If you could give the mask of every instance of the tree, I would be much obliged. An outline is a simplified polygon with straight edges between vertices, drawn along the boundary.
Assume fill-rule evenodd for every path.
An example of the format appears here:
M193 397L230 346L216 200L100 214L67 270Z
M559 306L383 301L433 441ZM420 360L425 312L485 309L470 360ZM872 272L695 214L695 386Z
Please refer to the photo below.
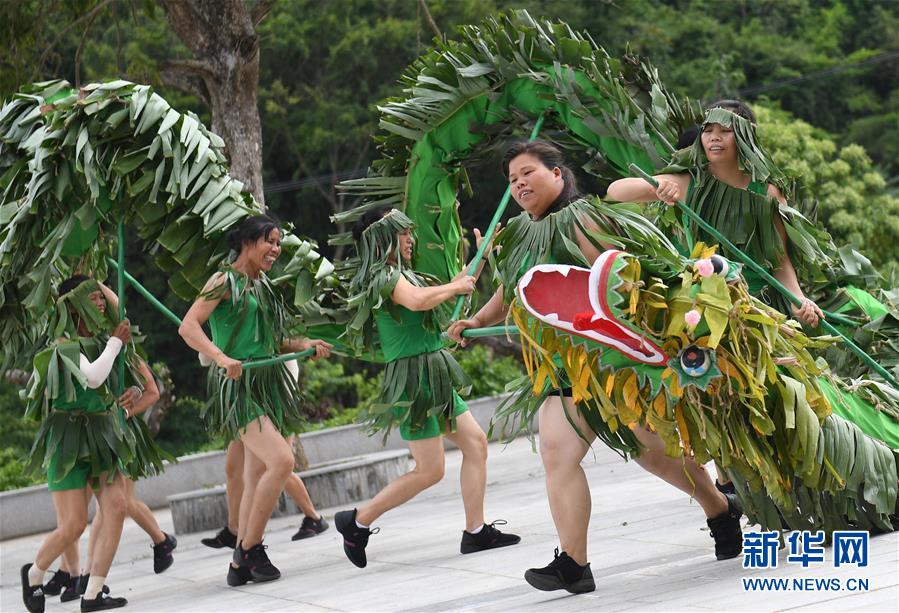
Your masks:
M231 164L231 174L245 183L245 188L262 203L262 135L257 103L257 91L259 76L259 37L255 29L274 4L274 0L260 0L253 5L242 0L161 0L169 24L193 54L194 58L163 60L160 65L163 81L197 96L210 108L212 115L212 130L224 139Z
M404 0L331 0L324 6L315 0L295 0L276 4L268 18L258 27L266 60L261 68L260 104L266 148L263 153L264 167L269 179L292 180L306 179L306 187L270 195L268 204L285 219L302 220L301 232L313 234L322 244L332 229L328 217L343 210L346 206L335 185L349 176L362 176L375 154L372 134L378 129L376 105L396 91L402 70L429 47L433 34L418 4ZM478 21L492 10L490 3L467 0L440 5L430 2L434 19L444 27Z
M818 218L833 237L837 246L849 243L862 252L889 278L890 269L899 269L899 199L885 191L886 180L873 166L870 158L862 147L854 143L840 148L828 134L776 107L757 105L755 109L758 121L761 140L770 151L776 164L785 171L799 176L811 195L818 200Z

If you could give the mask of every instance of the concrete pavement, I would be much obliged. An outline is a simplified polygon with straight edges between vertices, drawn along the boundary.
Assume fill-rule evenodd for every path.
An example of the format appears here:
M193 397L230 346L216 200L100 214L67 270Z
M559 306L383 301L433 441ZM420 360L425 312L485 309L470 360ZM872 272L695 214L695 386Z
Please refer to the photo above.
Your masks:
M173 611L524 611L896 611L899 600L899 533L871 538L868 568L832 568L832 549L827 550L827 564L810 570L785 562L786 552L781 550L779 569L744 571L740 558L721 562L714 560L713 547L699 505L631 463L625 463L599 443L584 462L594 498L590 533L590 559L598 590L587 595L535 591L522 580L523 570L550 562L557 543L545 496L542 467L528 440L519 439L507 446L491 443L486 511L488 520L502 518L510 522L502 529L522 535L521 545L463 556L459 554L463 515L458 480L461 453L448 451L446 479L411 502L385 515L377 524L382 531L370 538L367 569L356 569L343 555L340 537L333 528L314 539L290 542L300 517L272 519L266 540L270 557L283 573L280 581L229 589L224 583L230 551L203 548L198 534L180 537L174 565L162 575L153 575L149 538L134 524L127 520L120 549L108 581L114 594L130 599L126 611L168 612ZM0 542L0 608L5 612L22 611L18 567L32 560L42 534ZM744 592L740 577L831 578L868 580L868 592L828 591ZM56 597L47 599L47 612L79 611L78 601L62 605ZM173 529L169 512L156 513L164 530ZM329 519L337 509L322 509Z

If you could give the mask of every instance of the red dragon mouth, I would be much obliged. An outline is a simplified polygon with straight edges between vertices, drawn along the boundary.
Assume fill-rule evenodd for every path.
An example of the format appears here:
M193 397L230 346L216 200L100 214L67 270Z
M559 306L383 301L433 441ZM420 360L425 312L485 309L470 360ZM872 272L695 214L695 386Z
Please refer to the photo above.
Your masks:
M546 324L571 334L603 344L616 350L639 362L656 365L665 364L667 357L655 343L619 322L609 306L606 297L609 274L615 259L624 253L619 251L609 251L599 257L591 270L567 265L540 265L529 270L521 279L518 286L519 296L524 307L534 316ZM598 284L591 297L591 282Z

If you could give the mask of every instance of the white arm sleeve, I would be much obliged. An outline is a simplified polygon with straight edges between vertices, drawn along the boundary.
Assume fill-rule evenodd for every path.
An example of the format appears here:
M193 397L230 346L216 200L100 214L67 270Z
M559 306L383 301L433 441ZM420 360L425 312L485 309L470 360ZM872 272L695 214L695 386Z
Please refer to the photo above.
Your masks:
M115 360L123 345L122 341L118 337L112 336L108 341L102 353L94 362L90 362L84 354L80 354L80 361L79 368L82 374L86 377L88 388L95 389L102 385L108 377L114 364Z
M291 360L284 362L285 366L292 376L296 382L299 378L299 366L297 360L293 359L295 360Z

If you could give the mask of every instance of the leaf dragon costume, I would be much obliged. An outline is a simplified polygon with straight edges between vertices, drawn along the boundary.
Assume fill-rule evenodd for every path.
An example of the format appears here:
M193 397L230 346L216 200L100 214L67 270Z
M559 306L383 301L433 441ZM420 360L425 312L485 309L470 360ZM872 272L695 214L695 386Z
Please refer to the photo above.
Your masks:
M95 280L87 280L59 298L50 323L54 340L34 357L34 369L27 388L23 393L27 403L26 416L41 420L41 425L30 453L28 470L36 471L42 468L46 471L49 490L79 489L90 483L97 488L102 475L111 483L117 471L134 480L163 472L163 460L174 461L173 457L159 448L152 439L145 422L138 416L126 419L124 411L117 406L115 390L121 389L117 369L113 368L105 382L95 389L89 388L85 377L79 368L80 353L92 361L98 357L109 338L109 333L118 322L111 309L101 312L88 296L100 288ZM140 351L135 341L122 347L126 364L126 382L140 386L144 383L135 363ZM77 321L83 322L90 336L78 335Z
M362 417L371 432L383 431L385 438L393 427L398 426L404 440L438 437L447 423L453 431L456 417L468 410L460 395L468 393L470 382L452 355L445 349L441 334L443 328L440 307L427 311L413 311L392 301L391 296L401 276L415 287L427 287L427 280L402 261L397 234L413 227L412 221L400 211L392 208L385 216L365 229L357 246L358 257L349 264L349 284L347 306L352 314L343 340L358 354L378 354L386 363L384 381L377 402L367 408Z
M0 107L0 332L5 340L0 356L4 368L34 363L36 377L31 381L29 413L57 421L64 420L52 407L76 403L78 348L90 358L96 357L98 339L79 339L65 322L66 307L52 296L51 285L77 272L104 280L116 250L117 226L123 225L137 236L177 296L190 301L200 292L208 278L225 263L229 253L224 232L246 216L261 213L261 207L229 173L222 139L207 129L192 112L180 113L148 86L120 80L74 88L63 80L29 84ZM286 329L302 326L293 313L317 314L322 288L334 284L333 266L315 250L315 245L288 233L282 240L283 255L268 279L250 284L227 273L220 326L223 345L240 344L249 356L272 356L274 339ZM263 368L237 383L218 380L211 391L210 424L232 434L240 420L224 408L248 397L270 398L283 405L293 388L278 375L283 368ZM93 472L105 462L104 444L120 458L149 458L149 439L133 432L116 443L120 427L102 414L111 401L110 390L86 391L78 401L80 407L88 396L97 416L80 411L78 420L96 422L104 439L88 441ZM48 423L32 456L42 463L57 446L63 430ZM79 288L74 306L96 334L107 334L111 329L90 313ZM228 324L243 316L253 322L251 335L232 337ZM70 464L76 439L65 438L66 467ZM66 342L45 347L48 339L56 339L67 330ZM263 329L273 336L267 341Z
M555 389L569 388L588 424L605 443L626 457L640 452L630 426L643 423L660 434L670 455L693 454L700 463L712 459L732 473L749 517L767 527L780 527L779 511L792 528L859 526L888 530L897 508L896 445L884 444L885 432L864 428L853 410L845 413L837 405L872 400L870 410L888 416L895 412L896 396L846 357L853 381L835 376L821 356L843 352L831 337L809 337L800 326L752 294L758 289L750 275L744 283L740 266L719 255L707 236L680 246L666 236L687 236L684 224L670 211L659 220L649 207L585 197L535 222L524 214L512 219L497 238L494 279L503 286L521 337L528 376L511 386L517 392L497 413L518 431L526 427L545 397ZM458 188L468 185L464 162L501 144L540 114L547 115L541 138L555 143L589 173L605 181L629 175L628 163L657 172L684 158L671 145L683 129L705 121L696 103L679 100L663 88L653 67L629 55L617 60L563 23L539 22L522 10L460 29L458 41L446 41L411 65L403 77L404 92L381 106L380 159L373 164L366 178L342 183L345 194L363 197L363 206L335 218L339 222L351 221L371 207L390 205L402 210L417 224L421 248L414 258L415 269L447 280L460 270L461 231L456 210ZM713 183L687 162L695 177L690 203L710 222L731 224L724 233L773 267L780 259L771 216L777 208L760 192L733 193ZM795 209L780 206L799 270L818 270L812 281L816 288L839 280L838 261L858 280L872 281L872 270L849 248L836 252L825 232ZM772 175L770 162L754 140L743 139L740 152L747 170L760 185ZM860 329L876 343L895 329L895 311L881 315ZM590 266L577 244L578 232L605 253ZM865 398L846 398L861 389L872 392ZM703 276L713 260L717 274ZM677 231L660 232L656 221Z

